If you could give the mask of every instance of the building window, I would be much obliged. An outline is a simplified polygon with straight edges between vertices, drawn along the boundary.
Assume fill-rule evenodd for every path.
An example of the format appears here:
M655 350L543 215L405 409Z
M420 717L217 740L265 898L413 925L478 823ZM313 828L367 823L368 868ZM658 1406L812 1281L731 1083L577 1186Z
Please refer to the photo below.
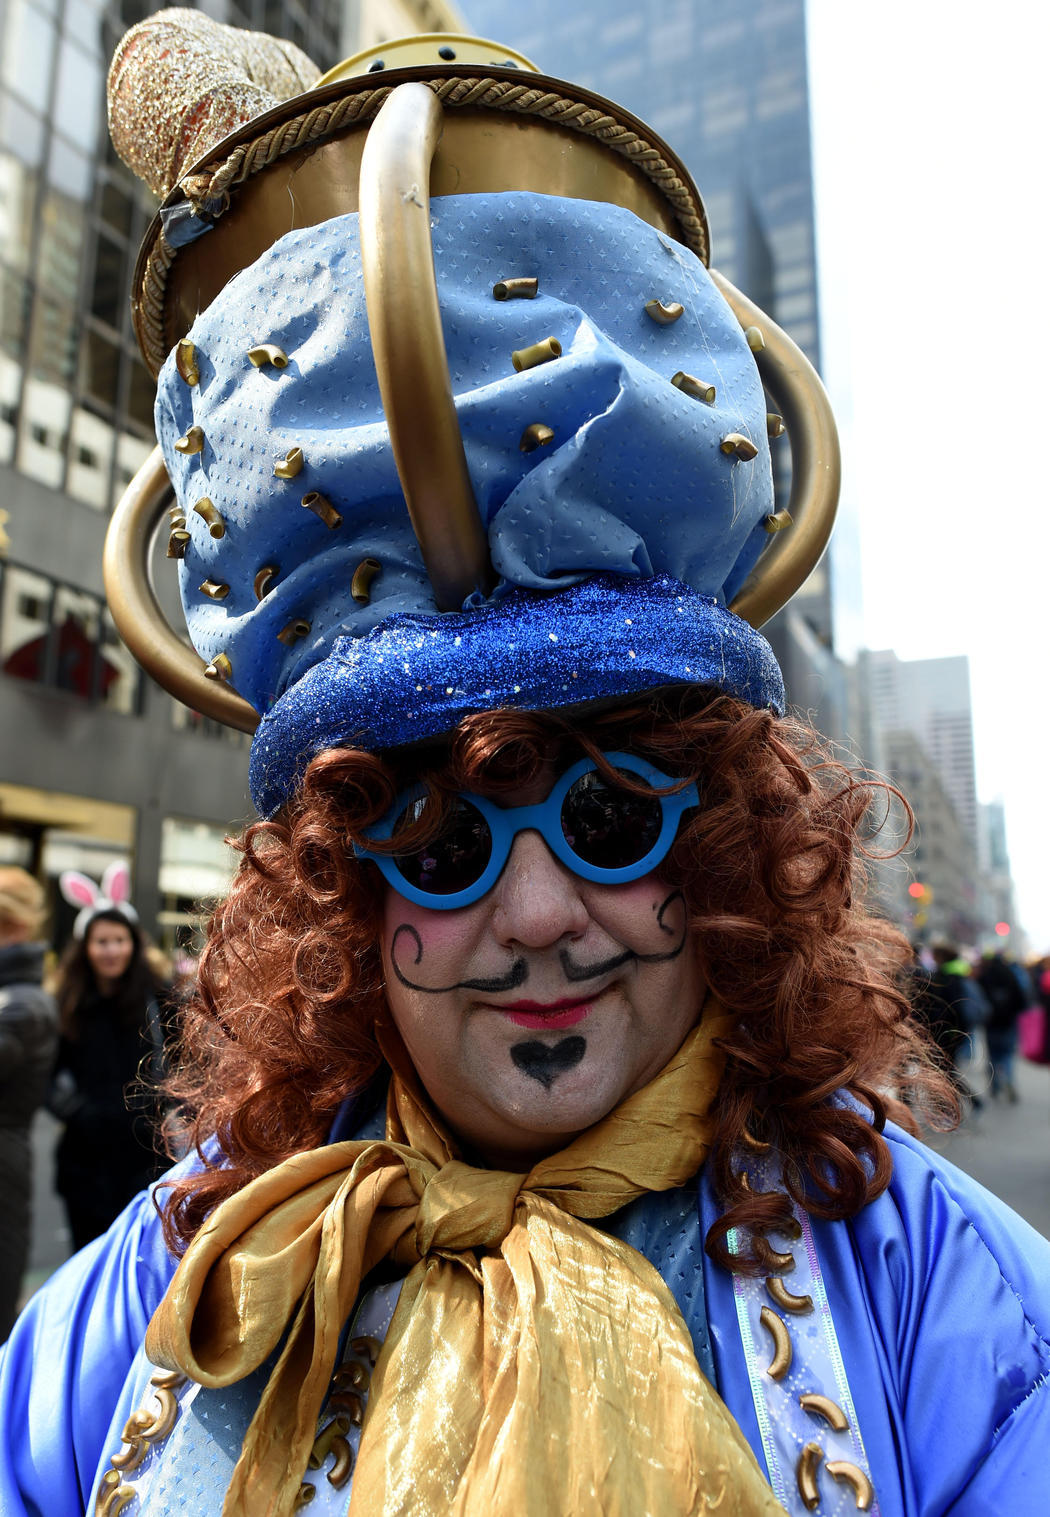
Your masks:
M131 715L141 710L141 677L132 657L119 641L108 610L101 597L15 564L5 563L0 581L0 667L5 675L42 685Z
M22 594L17 597L17 613L20 617L33 622L45 620L47 602L31 594Z

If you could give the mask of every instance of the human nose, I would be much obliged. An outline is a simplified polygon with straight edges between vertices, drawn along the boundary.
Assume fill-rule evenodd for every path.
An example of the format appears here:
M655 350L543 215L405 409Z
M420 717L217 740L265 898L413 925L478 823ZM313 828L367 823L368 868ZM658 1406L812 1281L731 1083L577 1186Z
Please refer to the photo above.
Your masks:
M538 832L528 830L517 834L504 869L494 889L492 928L501 941L529 948L545 948L565 937L580 937L586 930L590 915L580 892L581 880L557 860Z

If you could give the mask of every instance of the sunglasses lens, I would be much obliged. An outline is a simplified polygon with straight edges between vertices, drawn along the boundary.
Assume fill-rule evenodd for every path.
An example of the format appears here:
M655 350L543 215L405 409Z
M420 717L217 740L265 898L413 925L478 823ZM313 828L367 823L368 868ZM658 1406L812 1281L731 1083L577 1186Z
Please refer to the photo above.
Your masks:
M475 883L482 876L491 856L492 840L488 823L478 809L463 798L457 798L452 803L445 827L439 836L423 845L416 852L395 855L394 862L401 876L418 890L436 896L454 895ZM418 801L409 806L395 825L392 835L395 842L399 832L418 820L426 801Z
M615 870L637 863L650 853L659 839L663 823L661 797L640 795L609 786L597 771L590 771L579 778L568 791L562 805L561 822L563 835L569 847L581 860L597 868ZM637 784L639 776L626 773L625 778Z

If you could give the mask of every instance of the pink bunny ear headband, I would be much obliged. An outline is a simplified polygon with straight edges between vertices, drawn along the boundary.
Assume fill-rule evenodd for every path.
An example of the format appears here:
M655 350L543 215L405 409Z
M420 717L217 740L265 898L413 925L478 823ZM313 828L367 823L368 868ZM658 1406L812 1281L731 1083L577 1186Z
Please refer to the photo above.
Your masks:
M103 875L100 887L87 876L75 870L64 870L59 877L60 892L68 904L82 908L74 922L73 935L78 941L84 937L93 918L103 912L117 911L130 923L138 925L138 916L128 899L130 892L130 872L127 864L119 861L108 866Z

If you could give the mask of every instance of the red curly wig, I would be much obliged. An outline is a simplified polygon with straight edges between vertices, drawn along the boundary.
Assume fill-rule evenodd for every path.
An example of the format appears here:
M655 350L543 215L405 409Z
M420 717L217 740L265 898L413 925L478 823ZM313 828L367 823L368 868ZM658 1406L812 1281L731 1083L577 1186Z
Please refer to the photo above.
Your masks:
M224 1159L173 1185L164 1204L165 1230L172 1249L182 1250L214 1206L284 1158L324 1143L341 1102L372 1078L382 1063L372 1031L385 997L378 941L379 876L373 864L356 859L351 844L386 812L407 780L424 779L434 800L413 844L440 828L443 798L459 788L499 798L525 784L541 765L628 748L672 775L697 779L702 804L688 815L660 872L684 893L702 972L716 997L737 1017L717 1102L717 1140L710 1160L727 1212L708 1234L707 1250L725 1266L760 1268L764 1230L787 1218L785 1197L752 1195L741 1172L740 1153L771 1144L783 1155L786 1190L809 1213L829 1220L854 1214L888 1185L892 1162L881 1132L888 1114L913 1126L902 1092L932 1126L949 1126L957 1114L952 1089L912 1018L901 983L910 954L904 937L861 904L876 787L829 759L813 730L699 686L578 716L505 710L471 716L441 745L382 756L348 748L331 749L312 759L296 797L276 820L250 825L240 845L243 858L229 897L214 911L195 998L186 1012L182 1064L171 1081L183 1143L188 1132L199 1149L216 1136ZM752 1237L751 1247L731 1255L728 1234L733 1227ZM840 1089L855 1097L853 1105L828 1101Z

